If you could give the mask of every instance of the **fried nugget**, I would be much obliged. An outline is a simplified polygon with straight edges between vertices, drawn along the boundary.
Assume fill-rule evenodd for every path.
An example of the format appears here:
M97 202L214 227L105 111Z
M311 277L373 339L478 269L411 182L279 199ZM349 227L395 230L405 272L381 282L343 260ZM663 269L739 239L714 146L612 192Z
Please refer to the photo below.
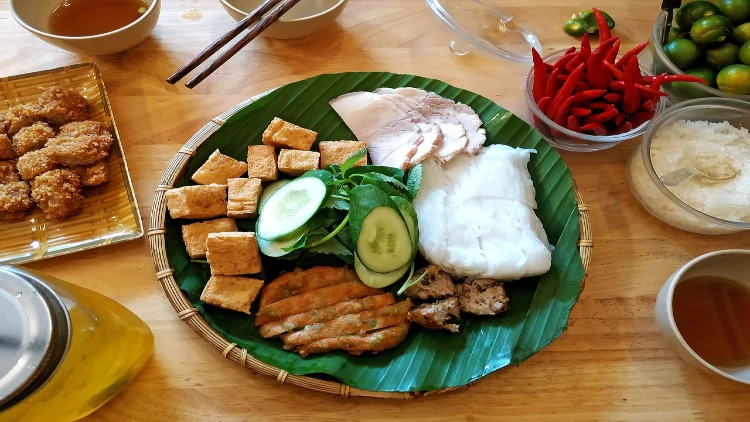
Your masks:
M109 166L106 159L103 159L89 166L85 166L71 168L79 177L83 186L88 187L100 185L108 181L110 173Z
M59 136L63 136L76 137L86 135L94 136L98 135L103 136L109 133L105 126L101 123L97 121L85 120L87 121L77 121L66 124L60 127L59 132Z
M23 128L13 137L12 142L13 149L18 156L22 156L25 153L43 148L48 140L55 136L55 132L47 123L41 122L36 122L30 126Z
M29 195L30 189L28 182L11 182L0 185L0 219L7 220L22 217L25 213L33 204Z
M102 135L83 135L75 137L65 136L60 136L50 139L47 143L47 147L50 152L50 156L55 162L69 167L90 165L107 157L113 141L112 137L108 132Z
M7 129L8 123L4 115L0 115L0 134L5 134L7 133Z
M295 269L294 271L284 273L265 286L262 291L259 303L261 307L284 299L314 290L335 285L360 280L354 270L345 268L325 266L317 266L307 270Z
M262 337L267 338L276 336L302 328L308 325L331 320L342 315L351 314L374 308L380 308L395 303L395 299L392 293L387 293L379 295L371 296L339 303L329 306L290 316L282 320L262 325L259 329L259 333Z
M459 300L455 297L449 297L449 298L431 303L425 303L408 312L408 319L428 329L437 330L444 329L455 333L459 331L459 326L454 321L458 320L460 313L460 309Z
M257 314L255 321L256 326L279 320L288 316L335 304L341 302L372 295L381 294L382 290L370 287L365 285L360 281L354 281L323 288L287 298L260 308Z
M313 353L322 353L335 350L345 350L354 355L359 355L366 351L371 351L375 353L390 349L395 347L403 341L408 333L410 324L407 322L398 325L369 333L365 335L350 335L325 339L313 342L297 347L296 351L303 357Z
M9 137L5 134L0 134L0 159L6 160L11 159L15 159L16 155L12 147L12 143Z
M41 108L37 105L32 105L22 104L11 108L5 115L7 135L12 136L19 132L23 128L31 125L42 118L40 114Z
M441 299L455 294L455 287L449 274L442 270L439 266L432 264L415 272L412 279L417 279L425 274L421 281L408 288L404 293L408 297L415 299L425 300L430 299Z
M53 86L42 93L38 101L41 115L51 123L58 126L73 121L80 121L87 120L89 116L87 101L81 94L75 91L57 86Z
M0 161L0 183L4 183L19 182L20 178L17 170L15 161Z
M83 197L81 193L81 185L80 178L72 170L66 169L57 169L42 174L36 177L32 182L32 197L48 218L59 219L71 216L79 212L83 205Z
M42 149L29 152L20 157L17 162L17 169L23 180L31 180L43 173L59 168L59 166L51 159L48 148L42 148Z

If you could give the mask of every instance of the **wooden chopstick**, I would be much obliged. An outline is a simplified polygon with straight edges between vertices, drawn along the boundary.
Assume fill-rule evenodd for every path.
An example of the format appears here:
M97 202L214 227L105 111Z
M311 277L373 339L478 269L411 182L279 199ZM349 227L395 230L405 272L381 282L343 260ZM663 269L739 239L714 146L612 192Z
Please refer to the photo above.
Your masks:
M217 69L227 61L235 54L254 39L284 14L297 4L301 0L282 0L281 4L265 16L250 29L240 40L225 51L217 58L191 79L184 85L190 89L196 86Z
M172 75L167 80L168 83L175 84L193 70L222 48L246 29L250 27L258 21L273 8L284 0L266 0L257 8L240 21L235 27L223 35L206 48L198 55Z

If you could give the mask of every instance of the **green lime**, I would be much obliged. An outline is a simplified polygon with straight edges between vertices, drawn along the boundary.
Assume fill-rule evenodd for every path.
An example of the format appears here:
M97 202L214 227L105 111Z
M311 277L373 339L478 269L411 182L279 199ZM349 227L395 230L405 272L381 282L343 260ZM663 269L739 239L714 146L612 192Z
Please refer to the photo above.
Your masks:
M732 38L733 42L737 45L742 45L750 40L750 22L748 22L735 27L732 34Z
M598 24L592 10L590 9L578 13L579 17L584 20L588 27L587 31L592 34L598 33ZM610 29L615 28L615 22L605 11L599 10L605 18L607 22Z
M696 67L684 71L685 74L698 77L706 81L708 85L715 88L716 86L716 81L717 71L713 69L706 67Z
M563 29L566 34L574 36L578 36L582 35L586 32L588 27L585 21L581 19L572 18L568 20L563 24Z
M669 34L666 42L670 42L676 39L683 38L684 38L690 35L686 32L682 32L681 29L675 26L671 26Z
M677 11L674 20L678 26L686 31L689 31L694 23L701 18L706 16L719 14L719 9L714 4L707 1L694 1L682 5Z
M720 10L720 14L728 18L734 24L741 24L748 21L750 17L750 0L717 0L715 3L716 7Z
M724 68L718 73L716 81L719 89L725 92L745 95L750 94L750 66L742 64L735 64Z
M744 64L746 65L750 65L750 41L748 41L739 48L739 54L738 52L739 61Z
M722 43L727 40L731 36L734 26L728 18L720 15L712 15L701 18L694 23L690 31L691 39L698 44L703 45L712 45Z
M700 58L701 52L697 44L688 39L676 39L666 44L663 49L666 55L673 64L679 68L682 69L688 68Z
M709 66L718 70L724 67L737 63L739 60L738 56L739 52L739 47L729 42L725 42L717 47L706 50L705 55L705 61Z

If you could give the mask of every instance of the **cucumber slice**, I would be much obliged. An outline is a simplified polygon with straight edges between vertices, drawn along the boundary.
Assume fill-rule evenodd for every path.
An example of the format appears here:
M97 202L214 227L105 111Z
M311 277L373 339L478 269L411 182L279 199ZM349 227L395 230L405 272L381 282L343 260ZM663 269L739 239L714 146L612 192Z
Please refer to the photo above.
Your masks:
M260 252L265 255L271 257L280 257L290 253L285 251L282 249L292 246L304 236L308 233L307 226L303 226L298 230L289 235L277 240L267 240L260 238L257 239Z
M282 186L267 199L261 210L256 225L256 234L259 238L267 240L276 240L291 234L304 225L319 209L326 197L327 190L326 186L320 179L309 177L296 179Z
M364 218L356 245L357 253L363 265L372 271L385 274L397 270L411 262L413 254L413 247L408 228L399 211L387 206L382 206L374 209Z
M390 197L399 209L406 223L412 242L413 252L413 256L417 254L419 232L418 231L418 218L415 210L409 201L401 197L395 196Z
M258 203L258 210L262 209L264 204L271 195L284 185L288 184L292 180L284 179L282 180L278 180L270 184L264 188L259 198Z
M355 253L354 258L354 268L361 281L368 286L375 288L384 288L396 282L404 276L410 268L410 264L408 264L402 268L395 271L384 274L373 272L367 269L361 262L358 256Z

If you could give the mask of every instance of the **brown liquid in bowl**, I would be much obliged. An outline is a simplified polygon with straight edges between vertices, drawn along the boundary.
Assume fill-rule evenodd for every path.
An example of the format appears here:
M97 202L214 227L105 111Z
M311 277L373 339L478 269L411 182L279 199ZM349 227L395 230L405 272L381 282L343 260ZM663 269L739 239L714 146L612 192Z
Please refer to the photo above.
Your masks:
M149 7L144 0L66 0L53 11L49 21L49 31L55 35L76 37L97 35L117 30L134 22L142 16Z

